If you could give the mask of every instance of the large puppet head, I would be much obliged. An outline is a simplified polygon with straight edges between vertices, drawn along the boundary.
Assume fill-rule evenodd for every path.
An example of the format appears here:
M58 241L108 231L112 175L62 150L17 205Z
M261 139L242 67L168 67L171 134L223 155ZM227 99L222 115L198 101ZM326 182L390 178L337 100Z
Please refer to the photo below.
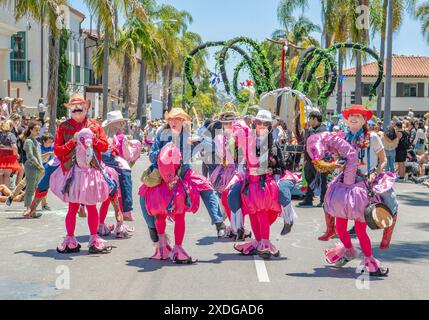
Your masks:
M175 179L177 175L177 171L180 166L181 161L182 157L179 148L175 145L171 143L167 143L161 150L158 157L158 169L162 178L167 185L171 186Z
M88 110L90 106L90 100L85 100L83 96L78 93L76 93L71 96L69 103L64 104L68 109L70 113L72 119L76 121L77 122L83 122L87 115Z

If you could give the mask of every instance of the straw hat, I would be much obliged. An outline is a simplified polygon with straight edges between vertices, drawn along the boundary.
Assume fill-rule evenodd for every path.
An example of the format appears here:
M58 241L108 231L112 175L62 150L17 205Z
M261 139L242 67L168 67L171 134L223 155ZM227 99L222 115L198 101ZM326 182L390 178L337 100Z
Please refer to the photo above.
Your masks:
M221 121L223 123L229 123L234 121L237 120L237 115L236 113L231 111L226 111L228 112L224 112L219 115L219 121Z
M167 120L171 119L178 118L182 119L186 121L190 121L193 119L181 108L172 108L170 112L166 112L165 115L165 120L169 121Z
M101 123L103 128L108 126L114 123L123 122L127 121L129 119L124 118L120 110L117 110L107 113L107 119Z
M74 105L84 104L89 108L91 103L89 99L85 99L80 93L75 93L71 95L69 102L64 104L67 108L68 108Z
M424 118L428 119L429 117L429 113L426 113L424 116Z

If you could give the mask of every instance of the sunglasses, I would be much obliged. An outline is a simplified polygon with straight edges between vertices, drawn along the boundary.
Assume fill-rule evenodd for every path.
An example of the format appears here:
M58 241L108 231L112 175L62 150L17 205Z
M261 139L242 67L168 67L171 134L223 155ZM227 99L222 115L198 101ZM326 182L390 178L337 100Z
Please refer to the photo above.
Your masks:
M260 125L268 127L271 125L271 122L258 120L255 120L255 124L258 125Z

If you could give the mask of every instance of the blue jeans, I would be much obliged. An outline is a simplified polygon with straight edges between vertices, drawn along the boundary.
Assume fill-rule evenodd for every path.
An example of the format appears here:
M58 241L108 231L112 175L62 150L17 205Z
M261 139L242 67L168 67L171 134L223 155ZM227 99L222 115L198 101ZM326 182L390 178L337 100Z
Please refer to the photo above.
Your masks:
M220 208L219 204L219 200L214 190L207 190L199 192L207 209L211 219L211 224L219 223L223 222L223 215ZM155 221L154 217L149 214L145 205L145 198L140 196L140 204L143 216L149 228L155 228Z
M40 193L48 191L50 186L50 178L52 174L59 166L60 165L52 166L51 166L46 163L47 164L44 164L45 171L43 176L40 180L37 187Z
M282 180L277 183L279 190L279 198L278 200L281 206L284 207L290 204L291 200L291 193L294 187L295 183L289 180ZM227 201L228 199L228 205L232 212L236 212L240 209L242 204L241 199L241 195L242 183L240 182L232 186L228 194Z
M129 212L133 210L132 191L132 182L131 171L129 170L122 169L114 158L108 155L104 154L102 156L102 160L105 165L114 169L118 173L119 177L119 183L121 192L123 212Z
M149 228L155 228L155 218L149 214L145 205L145 199L144 197L140 197L140 204L143 216Z
M387 161L386 172L390 172L395 173L395 162L396 150L385 150L386 155L387 159Z

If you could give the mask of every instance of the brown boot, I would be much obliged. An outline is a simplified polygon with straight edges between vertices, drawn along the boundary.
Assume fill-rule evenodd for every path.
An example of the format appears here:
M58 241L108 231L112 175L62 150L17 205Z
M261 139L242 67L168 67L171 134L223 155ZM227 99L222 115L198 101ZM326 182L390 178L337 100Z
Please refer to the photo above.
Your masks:
M318 238L318 240L323 241L328 241L336 235L335 224L335 218L330 215L331 214L325 213L325 220L327 229L325 233L325 234Z
M397 218L397 214L396 214L393 219L393 223L392 226L389 227L384 229L382 240L380 244L380 249L381 249L385 250L389 248L393 232L396 224Z
M24 212L23 215L23 217L28 218L32 216L35 212L38 206L41 202L43 198L40 198L34 197L31 204L30 205Z

